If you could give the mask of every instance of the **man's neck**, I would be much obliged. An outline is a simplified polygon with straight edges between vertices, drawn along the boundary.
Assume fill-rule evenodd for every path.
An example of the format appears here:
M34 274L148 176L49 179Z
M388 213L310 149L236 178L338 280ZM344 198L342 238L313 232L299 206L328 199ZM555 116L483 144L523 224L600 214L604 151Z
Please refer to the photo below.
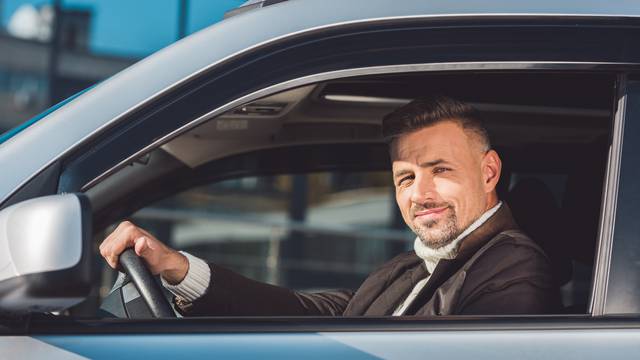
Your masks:
M488 193L487 204L485 209L485 213L500 204L501 202L498 197L496 192L495 191Z

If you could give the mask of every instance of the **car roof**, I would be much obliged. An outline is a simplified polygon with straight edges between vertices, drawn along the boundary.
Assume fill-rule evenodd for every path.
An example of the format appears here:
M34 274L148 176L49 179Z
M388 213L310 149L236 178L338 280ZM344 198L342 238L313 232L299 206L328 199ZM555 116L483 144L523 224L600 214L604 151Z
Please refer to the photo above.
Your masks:
M596 0L532 1L527 2L499 1L402 0L393 2L386 0L293 0L279 3L234 16L194 34L148 57L106 80L0 145L0 163L3 169L3 180L0 184L0 203L17 188L58 158L72 150L87 138L171 89L183 84L209 68L259 46L298 34L349 24L383 21L392 19L502 17L523 16L640 17L640 2L631 1L604 2ZM55 141L51 140L51 134L56 134Z

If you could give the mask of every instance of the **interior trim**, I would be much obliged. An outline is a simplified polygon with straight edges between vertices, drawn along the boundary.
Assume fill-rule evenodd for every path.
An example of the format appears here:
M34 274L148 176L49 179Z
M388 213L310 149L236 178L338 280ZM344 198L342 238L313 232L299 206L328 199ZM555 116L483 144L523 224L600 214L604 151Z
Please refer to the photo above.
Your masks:
M618 76L617 85L617 107L614 119L612 133L612 142L609 149L607 170L604 183L602 205L594 270L592 290L588 311L594 316L600 316L604 315L608 281L611 262L618 193L618 185L620 173L620 165L622 152L627 99L627 74Z

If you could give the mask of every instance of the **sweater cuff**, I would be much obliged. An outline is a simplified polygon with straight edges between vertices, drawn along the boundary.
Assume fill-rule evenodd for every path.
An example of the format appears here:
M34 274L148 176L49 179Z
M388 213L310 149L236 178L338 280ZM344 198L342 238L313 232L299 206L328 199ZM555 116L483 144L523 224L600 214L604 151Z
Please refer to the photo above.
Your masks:
M186 302L192 302L204 295L209 287L211 276L211 272L207 263L201 259L183 251L179 252L187 257L189 266L186 276L180 283L173 285L169 283L163 278L161 276L161 281L163 286L172 293Z

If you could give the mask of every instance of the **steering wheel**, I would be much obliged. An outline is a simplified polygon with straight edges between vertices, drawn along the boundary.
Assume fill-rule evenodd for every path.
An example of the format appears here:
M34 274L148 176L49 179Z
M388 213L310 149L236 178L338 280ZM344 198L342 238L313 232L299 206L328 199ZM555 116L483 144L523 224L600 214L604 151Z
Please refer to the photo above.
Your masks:
M162 289L144 263L141 258L136 255L133 249L127 249L119 256L119 263L125 272L134 284L154 318L172 318L176 316L169 302L163 293Z

